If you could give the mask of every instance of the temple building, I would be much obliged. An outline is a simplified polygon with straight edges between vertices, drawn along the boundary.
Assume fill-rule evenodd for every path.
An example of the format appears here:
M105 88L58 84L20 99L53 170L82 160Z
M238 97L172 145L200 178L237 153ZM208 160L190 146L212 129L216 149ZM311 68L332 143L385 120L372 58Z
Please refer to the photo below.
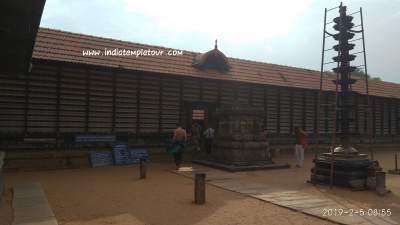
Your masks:
M94 135L100 139L106 137L117 140L147 143L161 142L170 136L175 124L179 122L190 130L191 124L194 120L206 126L215 126L215 111L225 105L241 105L246 104L264 109L264 124L268 130L270 144L288 144L293 125L302 126L311 136L311 142L315 141L316 129L320 129L321 143L329 143L333 127L333 117L334 111L331 107L335 96L334 74L325 74L323 81L323 93L318 111L318 96L320 75L318 71L226 57L216 44L210 47L210 51L203 53L174 50L162 47L128 42L44 28L39 28L34 45L30 71L26 74L0 73L0 144L3 148L23 146L27 139L54 142L59 147L74 144L81 136ZM367 111L360 107L353 117L352 131L359 134L356 143L368 143L370 139L377 143L400 143L400 84L371 80L369 84L370 100L373 109L369 119ZM104 55L105 49L148 50L147 54L162 50L163 55ZM352 101L359 106L366 105L364 81L359 81L353 87ZM372 133L367 132L369 123L372 127Z

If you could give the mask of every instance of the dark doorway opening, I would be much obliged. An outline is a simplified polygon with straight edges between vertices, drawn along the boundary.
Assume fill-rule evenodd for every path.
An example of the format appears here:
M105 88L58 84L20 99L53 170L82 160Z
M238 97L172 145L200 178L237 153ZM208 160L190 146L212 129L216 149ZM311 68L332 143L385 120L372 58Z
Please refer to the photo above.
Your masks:
M185 117L186 117L184 125L186 129L190 132L191 132L191 126L194 122L198 123L201 127L201 131L202 131L209 126L215 128L216 122L215 120L216 104L205 102L185 102Z

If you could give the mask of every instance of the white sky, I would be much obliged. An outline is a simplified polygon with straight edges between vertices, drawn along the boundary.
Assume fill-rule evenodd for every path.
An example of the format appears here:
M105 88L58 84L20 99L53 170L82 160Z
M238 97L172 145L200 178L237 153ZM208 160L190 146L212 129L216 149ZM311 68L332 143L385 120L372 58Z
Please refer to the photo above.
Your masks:
M319 70L321 55L323 16L324 8L331 8L339 5L341 1L311 0L266 0L262 1L250 0L243 1L211 0L196 1L192 0L92 0L47 0L41 26L69 31L142 43L199 52L204 52L213 48L215 39L218 39L218 47L229 57L239 58ZM400 65L399 61L400 45L400 0L348 0L343 2L348 6L348 11L353 12L363 6L368 66L368 72L374 76L379 76L384 80L400 83ZM337 15L337 11L333 10L330 19ZM361 64L362 60L359 56L355 64ZM361 49L361 42L356 42L357 48ZM328 41L329 45L333 43Z
M125 0L124 3L128 11L139 14L152 20L153 24L162 30L167 30L171 32L200 33L211 38L218 38L238 44L242 42L265 40L274 37L288 35L296 23L297 18L300 17L311 4L311 0L285 0L275 1L267 0L261 1L257 0L237 1L222 0L218 1L212 0L193 1L175 0L164 1L154 0Z

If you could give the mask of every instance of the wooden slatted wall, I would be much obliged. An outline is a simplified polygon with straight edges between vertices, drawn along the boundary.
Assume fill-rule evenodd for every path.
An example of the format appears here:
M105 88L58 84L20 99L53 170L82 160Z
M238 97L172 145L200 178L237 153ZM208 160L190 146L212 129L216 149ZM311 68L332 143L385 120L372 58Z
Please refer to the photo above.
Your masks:
M278 98L279 96L277 87L267 87L266 90L266 102L267 106L266 113L268 114L267 121L267 129L268 129L270 133L279 133L278 124L278 117L279 103Z
M202 101L210 103L217 103L218 101L218 81L214 80L207 80L203 81L201 86L202 88Z
M135 74L122 73L118 73L115 75L116 79L115 108L115 116L116 114L115 123L115 132L121 132L136 133L136 124L138 109L138 98L137 94L138 86L138 78Z
M221 100L221 105L230 105L236 101L235 96L235 84L232 82L229 81L225 82L221 82L221 88L220 93L221 91L221 95L220 102Z
M90 79L89 92L89 115L88 132L100 132L105 133L111 131L112 126L113 90L112 84L113 84L112 78L112 74L109 72L105 72L94 70L88 70L89 75Z
M396 134L399 135L400 135L400 100L394 100L395 104L394 109L395 107L395 120Z
M27 121L27 132L30 133L41 132L53 132L56 124L56 117L57 113L56 109L57 97L57 87L56 89L57 81L57 68L52 66L45 66L43 65L36 70L31 73L29 77L28 100Z
M250 96L250 85L248 84L239 83L241 84L237 84L237 103L241 105L242 104L244 105L249 104Z
M292 89L284 87L267 86L229 81L221 81L171 76L87 67L76 65L45 63L41 62L34 66L32 73L27 78L8 77L0 74L0 132L24 133L71 133L94 132L106 133L119 132L127 132L133 134L157 134L169 132L174 128L176 123L184 120L183 102L203 102L215 104L219 106L237 104L251 104L255 106L264 107L266 111L265 120L269 133L282 134L289 134L294 124L303 127L310 133L314 133L317 123L322 133L331 133L333 129L333 109L326 104L334 102L334 93L322 93L321 100L322 106L319 112L319 121L315 120L316 110L317 92L312 90ZM373 123L374 132L377 136L386 135L400 134L400 100L388 99L371 96L370 101L374 110L370 119ZM367 111L360 107L354 116L356 120L351 129L363 134L367 131ZM366 105L366 96L358 96L353 99L355 104Z
M299 89L293 89L292 92L292 101L293 119L293 126L297 126L302 127L303 119L303 91Z
M140 116L139 125L140 123L139 133L157 133L159 128L159 97L160 99L159 92L159 85L160 85L158 76L142 76L140 84L140 113L139 118Z
M163 86L162 103L162 110L161 114L162 122L162 132L169 132L175 128L175 124L179 122L180 102L180 96L179 98L180 92L180 82L178 78L164 78Z
M290 107L293 107L290 105L290 101L291 89L281 88L279 90L280 98L279 96L280 103L278 107L280 107L279 111L280 113L279 123L280 129L280 133L285 134L286 134L290 133L292 128L290 126Z
M60 100L59 113L60 117L59 126L59 132L69 132L74 133L85 132L87 127L88 109L88 104L90 100L87 94L89 93L89 87L87 82L89 79L85 70L83 69L63 67L60 71Z
M17 133L23 133L25 125L24 121L25 119L25 101L26 103L25 94L25 84L28 80L26 79L10 77L0 74L0 131L6 133L10 132Z

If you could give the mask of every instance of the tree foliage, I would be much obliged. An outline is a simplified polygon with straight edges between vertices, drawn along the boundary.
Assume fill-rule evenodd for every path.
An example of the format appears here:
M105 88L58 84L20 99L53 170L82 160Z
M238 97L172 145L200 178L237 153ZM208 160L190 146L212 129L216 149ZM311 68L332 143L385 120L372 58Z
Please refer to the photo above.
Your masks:
M359 68L358 68L353 72L351 73L351 77L352 76L360 78L364 78L365 76L365 74L363 70ZM369 74L367 76L369 80L383 81L382 80L380 77L376 77L372 76Z

